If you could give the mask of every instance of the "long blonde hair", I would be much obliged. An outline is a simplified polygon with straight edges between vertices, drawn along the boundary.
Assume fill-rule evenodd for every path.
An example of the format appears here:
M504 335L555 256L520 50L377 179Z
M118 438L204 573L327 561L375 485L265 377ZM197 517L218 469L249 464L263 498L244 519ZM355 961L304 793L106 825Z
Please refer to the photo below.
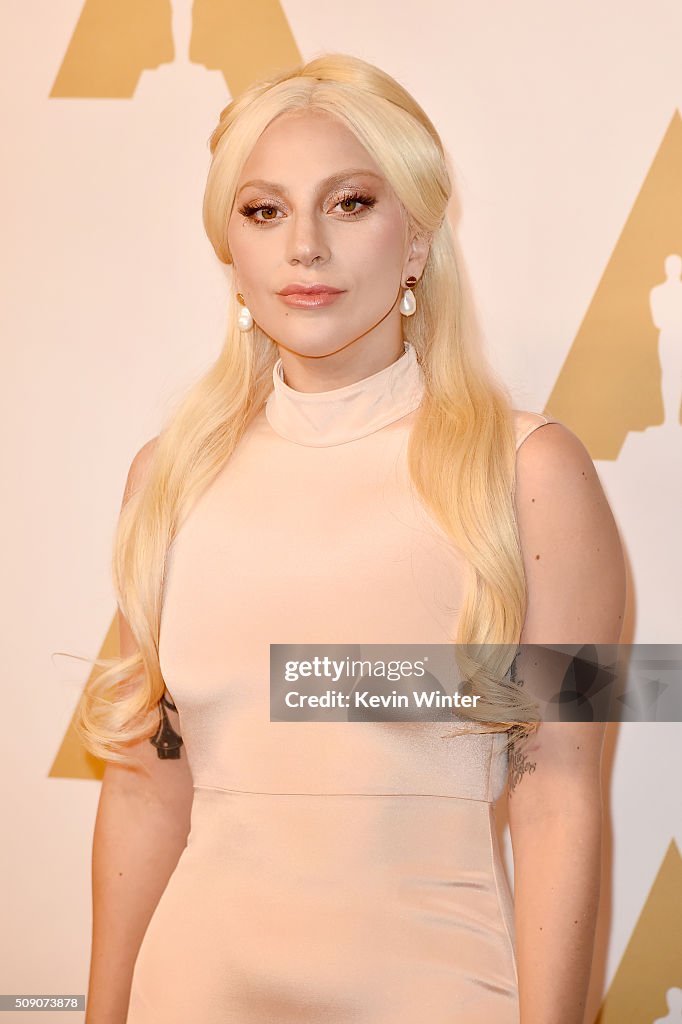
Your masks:
M374 158L406 211L412 228L432 233L430 252L419 284L417 310L410 320L410 338L424 373L426 391L409 438L408 463L413 485L437 521L465 556L469 577L456 635L457 657L481 698L476 709L462 709L460 716L489 725L488 732L528 733L537 719L536 708L518 688L503 682L516 653L526 612L526 586L514 504L516 442L510 397L469 337L463 317L462 290L451 229L445 214L452 189L442 144L435 127L415 100L387 73L356 57L332 53L258 82L226 106L210 139L211 160L203 206L204 227L220 261L232 264L226 232L240 172L259 136L274 118L287 111L306 109L326 111L345 123ZM133 656L99 661L107 667L88 682L77 707L74 725L88 751L106 760L129 763L123 746L151 735L159 725L159 703L166 687L159 664L159 631L168 552L178 528L199 494L212 482L269 396L277 346L256 324L247 334L237 330L234 300L226 340L214 365L190 388L159 434L145 482L122 507L114 543L112 575L119 606L139 648Z

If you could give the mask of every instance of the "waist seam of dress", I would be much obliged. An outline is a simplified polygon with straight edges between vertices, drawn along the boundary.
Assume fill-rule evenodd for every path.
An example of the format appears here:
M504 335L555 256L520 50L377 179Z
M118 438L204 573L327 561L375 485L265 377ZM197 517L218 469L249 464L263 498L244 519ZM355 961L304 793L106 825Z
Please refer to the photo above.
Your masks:
M256 791L244 790L197 783L192 787L196 790L206 790L247 795L320 797L348 796L373 798L371 797L394 797L398 798L423 797L474 802L490 806L493 801L483 798L477 798L447 794L419 793L396 793L386 792L368 793L346 792L296 792Z

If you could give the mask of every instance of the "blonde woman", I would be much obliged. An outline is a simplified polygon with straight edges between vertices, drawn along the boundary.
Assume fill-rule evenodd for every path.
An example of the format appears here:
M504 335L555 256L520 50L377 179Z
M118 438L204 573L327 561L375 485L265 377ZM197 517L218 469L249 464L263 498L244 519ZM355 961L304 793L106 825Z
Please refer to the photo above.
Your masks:
M624 567L618 532L587 451L568 427L540 414L512 409L508 395L468 338L447 206L451 188L440 138L424 111L394 79L359 59L333 53L254 85L226 107L212 136L204 224L218 258L229 267L233 315L219 359L132 463L116 538L114 577L119 603L122 657L88 688L79 706L79 729L89 749L108 760L95 831L93 862L94 925L87 1024L418 1024L583 1024L598 900L601 824L600 771L603 725L537 723L524 690L500 683L507 645L618 642L624 602ZM457 724L270 721L270 644L486 644L493 653L480 675L481 705L457 716ZM514 863L514 899L504 877L492 808L507 784Z

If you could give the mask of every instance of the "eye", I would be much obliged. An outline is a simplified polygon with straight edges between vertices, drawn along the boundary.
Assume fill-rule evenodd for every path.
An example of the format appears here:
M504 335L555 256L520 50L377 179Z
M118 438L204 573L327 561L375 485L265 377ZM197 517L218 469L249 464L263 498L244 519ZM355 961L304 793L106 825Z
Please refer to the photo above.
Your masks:
M358 194L342 197L336 205L340 205L348 203L362 203L366 206L370 206L373 205L374 201L371 197ZM349 215L354 215L357 211L351 211Z
M261 225L277 221L276 213L280 208L273 204L267 203L246 203L239 209L239 213L254 224ZM337 199L332 208L349 203L360 203L369 211L376 203L376 198L360 191L345 192ZM355 211L342 213L342 219L349 219L362 215L363 210L353 210ZM269 214L274 213L275 215L261 218L254 216L262 211Z
M268 217L263 220L255 217L255 214L264 211L269 213L274 212L278 209L274 206L248 204L248 203L241 207L239 211L245 218L249 219L258 224L266 223L277 218L275 217L272 218Z

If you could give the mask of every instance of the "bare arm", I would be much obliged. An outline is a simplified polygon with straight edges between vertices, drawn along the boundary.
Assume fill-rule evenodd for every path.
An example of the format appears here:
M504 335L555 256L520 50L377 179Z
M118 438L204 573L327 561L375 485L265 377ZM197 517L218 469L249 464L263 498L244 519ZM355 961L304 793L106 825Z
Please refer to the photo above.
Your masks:
M135 961L148 923L185 846L189 830L192 795L192 779L184 747L180 747L180 758L162 759L148 738L129 747L130 752L145 765L147 772L109 762L105 769L94 830L92 864L93 927L88 995L85 1024L125 1024ZM129 473L124 500L141 482L150 452L151 441L135 456ZM128 624L118 610L121 654L130 655L137 649ZM166 709L170 723L177 734L181 732L177 712Z
M602 822L601 769L604 722L542 722L536 734L513 750L509 789L509 819L514 859L515 916L521 1024L583 1024L590 976L600 886ZM534 432L518 451L517 510L529 596L528 611L521 643L537 645L618 644L621 635L626 588L624 558L615 522L591 460L581 441L562 424L549 424Z

